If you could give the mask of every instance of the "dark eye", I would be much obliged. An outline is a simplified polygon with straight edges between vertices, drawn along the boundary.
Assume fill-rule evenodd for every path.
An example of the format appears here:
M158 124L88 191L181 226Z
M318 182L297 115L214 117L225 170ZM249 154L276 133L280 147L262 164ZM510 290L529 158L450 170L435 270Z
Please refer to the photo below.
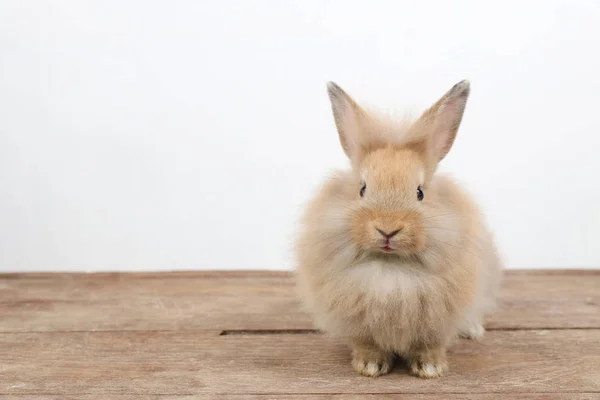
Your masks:
M417 199L420 201L422 201L424 197L424 194L421 188L421 186L418 186L417 191Z
M359 193L362 198L364 195L364 193L366 189L366 184L365 182L361 188Z

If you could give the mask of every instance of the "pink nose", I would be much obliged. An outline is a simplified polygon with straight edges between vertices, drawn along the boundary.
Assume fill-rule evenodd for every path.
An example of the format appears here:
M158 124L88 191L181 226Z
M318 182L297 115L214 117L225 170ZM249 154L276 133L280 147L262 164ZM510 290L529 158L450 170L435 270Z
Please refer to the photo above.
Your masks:
M400 229L398 229L390 232L386 232L378 228L376 228L377 231L388 240L397 234L402 230Z

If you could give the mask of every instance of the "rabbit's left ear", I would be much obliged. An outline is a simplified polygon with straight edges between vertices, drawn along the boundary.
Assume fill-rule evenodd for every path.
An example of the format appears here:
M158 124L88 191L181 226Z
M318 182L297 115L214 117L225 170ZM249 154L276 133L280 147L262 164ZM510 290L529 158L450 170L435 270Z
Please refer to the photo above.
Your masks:
M455 85L433 105L421 115L415 124L420 132L427 137L428 147L432 157L437 162L441 161L449 152L453 144L462 119L466 104L470 91L470 81L464 80Z

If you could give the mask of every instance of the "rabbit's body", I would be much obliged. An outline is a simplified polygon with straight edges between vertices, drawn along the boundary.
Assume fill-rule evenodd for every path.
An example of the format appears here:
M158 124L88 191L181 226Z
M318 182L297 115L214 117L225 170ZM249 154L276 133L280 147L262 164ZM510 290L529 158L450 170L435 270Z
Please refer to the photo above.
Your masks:
M413 373L423 377L440 376L446 368L445 349L457 335L474 338L483 335L482 319L485 313L493 306L501 269L493 241L474 202L451 178L434 174L435 168L430 167L423 147L418 145L424 129L418 125L400 125L393 129L370 118L366 129L363 122L362 129L376 135L383 130L405 140L387 141L378 136L362 143L362 151L355 153L345 146L353 163L353 170L338 172L326 182L309 206L303 221L303 230L297 242L298 256L297 276L301 295L314 316L316 326L331 335L345 339L354 350L353 365L362 374L376 376L389 371L394 352L409 359ZM340 110L333 106L341 136L350 129L347 125L340 128ZM420 192L419 199L412 199L418 186ZM347 137L341 137L343 146L350 142ZM361 184L366 181L365 187L358 192Z
M432 218L441 225L457 227L454 233L443 230L432 232L437 234L423 254L413 259L394 255L358 255L358 250L334 241L344 236L342 231L348 229L341 222L327 220L339 218L326 199L316 198L306 218L306 226L317 228L305 231L298 244L306 249L302 254L297 275L303 295L315 315L317 327L331 334L349 339L366 336L372 338L382 348L406 354L414 343L442 342L458 333L470 334L479 327L483 313L492 307L501 263L495 257L493 245L481 221L468 218L477 215L474 205L465 201L454 208L436 209ZM442 192L456 192L452 196L466 197L450 179L445 177L436 179L435 185L439 185ZM343 173L327 183L323 191L344 191ZM336 246L346 251L333 252ZM323 259L328 260L327 268L323 267ZM334 232L336 226L341 232Z

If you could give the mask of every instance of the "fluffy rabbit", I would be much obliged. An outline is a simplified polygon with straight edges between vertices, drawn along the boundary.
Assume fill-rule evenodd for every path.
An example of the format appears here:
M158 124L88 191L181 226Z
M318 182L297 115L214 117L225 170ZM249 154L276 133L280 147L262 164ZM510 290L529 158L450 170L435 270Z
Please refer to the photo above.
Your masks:
M313 315L317 327L331 335L344 339L352 349L352 367L361 374L374 377L387 373L392 368L395 354L405 358L412 373L423 378L440 377L447 371L446 349L457 336L475 339L484 335L483 318L493 307L502 268L492 237L471 197L450 178L436 173L437 166L450 150L462 119L471 85L466 80L458 83L415 121L395 121L365 110L334 83L329 83L328 90L341 145L351 162L351 169L336 172L321 188L306 210L297 244L297 279L301 297Z

